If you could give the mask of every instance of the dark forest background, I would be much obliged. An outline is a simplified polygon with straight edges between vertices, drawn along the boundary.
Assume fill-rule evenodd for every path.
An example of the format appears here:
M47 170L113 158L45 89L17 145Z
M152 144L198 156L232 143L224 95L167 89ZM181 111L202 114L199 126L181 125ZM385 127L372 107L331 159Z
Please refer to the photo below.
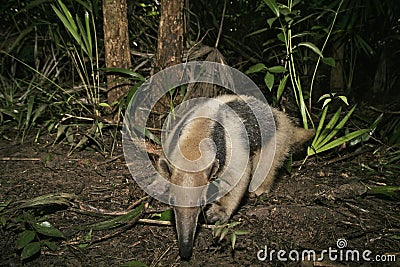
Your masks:
M347 115L353 119L336 126L335 136L345 136L350 133L356 132L353 136L343 139L343 143L355 138L365 142L374 131L374 136L389 146L400 143L399 102L400 67L398 60L400 49L400 4L397 0L277 1L272 0L256 1L232 0L228 1L168 1L172 3L182 4L183 50L179 52L179 61L185 62L190 54L204 46L217 47L227 64L248 74L264 92L270 103L302 121L304 127L317 127L322 120L322 131L331 117L336 118L336 125ZM106 64L108 52L104 47L111 42L103 30L107 21L103 20L105 2L76 0L52 1L19 1L6 1L1 6L0 15L2 20L0 46L0 131L2 138L23 140L29 133L38 136L49 133L54 134L57 141L62 140L73 144L76 148L95 147L101 151L112 151L112 146L102 135L106 128L114 138L126 104L143 81L162 68L159 55L166 52L156 48L163 41L159 35L162 1L110 1L126 5L130 60L112 67ZM112 81L122 88L116 96L110 97ZM195 60L204 60L207 54L200 54ZM75 134L84 132L85 138L77 138ZM116 15L116 21L123 21Z

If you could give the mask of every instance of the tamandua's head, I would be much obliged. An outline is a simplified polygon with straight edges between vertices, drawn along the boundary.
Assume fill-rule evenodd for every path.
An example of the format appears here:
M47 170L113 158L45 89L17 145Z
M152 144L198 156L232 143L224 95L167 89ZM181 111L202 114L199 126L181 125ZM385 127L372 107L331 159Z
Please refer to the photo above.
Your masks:
M193 193L193 191L188 191L179 187L170 188L170 203L173 207L175 218L176 229L178 238L179 249L180 257L185 260L189 260L192 254L194 237L196 232L198 218L201 210L201 206L204 201L204 192ZM181 170L175 167L166 158L160 158L157 163L157 168L161 175L167 179L173 184L184 187L190 187L192 188L206 185L218 170L219 166L218 160L203 170L196 172L189 172ZM178 203L186 203L185 206L178 205Z

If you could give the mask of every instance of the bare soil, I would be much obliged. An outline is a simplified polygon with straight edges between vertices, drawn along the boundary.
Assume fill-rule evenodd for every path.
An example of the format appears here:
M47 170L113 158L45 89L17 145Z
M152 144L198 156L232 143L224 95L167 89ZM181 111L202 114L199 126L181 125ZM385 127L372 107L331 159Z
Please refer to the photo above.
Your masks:
M107 213L124 212L133 208L132 203L146 203L147 209L139 215L141 219L151 218L153 212L167 210L168 206L146 197L146 193L137 186L125 164L120 145L112 157L91 151L77 151L68 156L69 147L62 145L53 145L47 140L55 140L47 137L36 143L30 142L20 143L2 139L0 145L0 202L11 200L12 204L46 194L63 192L76 195L76 199L71 200L72 205L61 207L45 215L47 221L62 231L66 238L57 241L58 248L54 251L43 247L40 255L25 261L20 260L21 251L15 246L19 231L2 225L0 229L0 266L118 266L131 261L138 261L150 266L400 266L400 206L398 198L384 198L367 194L367 188L379 185L400 185L398 173L385 169L379 169L379 157L371 152L377 147L365 146L361 148L362 152L333 153L322 158L310 158L301 169L295 166L291 174L282 171L271 193L257 198L250 196L245 199L242 206L231 220L239 222L221 242L213 238L211 229L199 226L191 261L180 261L174 227L133 220L128 226L107 230L93 231L91 242L87 247L80 247L89 231L76 228L108 219ZM294 251L314 250L319 256L330 248L337 250L337 260L330 260L326 253L323 261L291 260L288 256L297 257ZM360 261L340 261L340 251L356 250L360 251ZM235 251L231 247L230 234L237 230L246 230L247 234L237 236ZM375 256L387 257L395 254L396 262L376 262ZM285 256L286 261L278 260L278 250L286 250ZM88 207L95 207L100 218L88 213ZM370 250L369 261L361 259L362 252ZM347 245L340 250L337 243L339 239ZM273 250L272 259L268 257Z

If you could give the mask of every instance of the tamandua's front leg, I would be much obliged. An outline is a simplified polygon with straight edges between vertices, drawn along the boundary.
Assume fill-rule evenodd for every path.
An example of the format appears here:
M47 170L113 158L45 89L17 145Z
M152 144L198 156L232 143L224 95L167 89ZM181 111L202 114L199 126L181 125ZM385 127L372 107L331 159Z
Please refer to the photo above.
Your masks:
M251 171L251 164L247 164L246 169L242 177L238 182L232 189L232 190L222 197L217 201L213 203L206 213L207 223L214 223L218 221L224 224L230 218L233 213L238 207L248 187L250 181Z

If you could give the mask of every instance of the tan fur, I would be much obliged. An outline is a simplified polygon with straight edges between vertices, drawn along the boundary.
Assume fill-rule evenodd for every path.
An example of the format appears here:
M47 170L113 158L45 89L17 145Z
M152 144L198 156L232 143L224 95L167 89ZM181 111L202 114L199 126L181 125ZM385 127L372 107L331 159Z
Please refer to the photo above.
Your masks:
M256 189L255 194L258 196L270 190L273 184L277 171L281 166L288 154L291 148L299 146L308 140L313 136L314 132L313 130L306 130L298 127L282 112L275 109L272 109L277 125L276 134L274 139L264 145L261 150L256 152L251 161L253 165L249 165L244 175L233 190L223 197L218 201L212 204L211 208L207 212L207 219L211 222L219 221L223 222L227 221L240 204L240 202L244 195L255 170L260 167L258 164L267 164L264 162L259 162L263 155L268 159L273 158L271 166L266 166L269 171L261 185ZM261 170L265 170L265 166L261 166ZM275 154L272 156L274 150Z
M278 128L276 132L276 139L275 154L272 165L267 176L264 181L261 185L255 192L256 195L261 195L262 193L269 192L273 183L276 173L276 172L280 167L287 156L291 148L300 146L311 138L314 134L314 130L308 130L297 127L294 124L283 112L273 109L273 113L275 118L278 122ZM268 144L266 151L273 148L273 144Z
M282 112L272 109L277 127L275 135L262 146L260 150L254 151L246 166L246 155L240 154L246 146L242 142L242 135L235 131L238 126L228 117L224 117L230 124L229 129L233 131L233 135L226 140L226 158L225 166L221 166L222 172L219 168L219 162L216 158L205 168L200 171L184 171L174 167L167 159L160 157L157 166L161 174L175 184L187 187L196 187L206 185L217 171L233 181L237 181L236 185L226 194L217 201L213 202L206 212L208 222L212 223L218 221L223 223L227 221L238 207L249 186L258 195L269 191L273 183L276 173L291 149L295 148L310 139L314 133L313 130L306 130L299 128ZM201 106L194 114L198 117L184 127L179 138L178 145L182 155L197 166L207 161L210 157L205 150L200 151L202 140L209 139L215 126L210 119L201 118L201 114L205 116L216 110L210 110L208 106ZM200 207L174 207L181 258L187 258L191 256L193 243ZM203 197L189 194L184 190L177 192L172 192L176 198L186 199L195 201ZM232 95L225 95L217 98L224 103L232 101L240 101L241 97ZM264 104L259 104L250 97L242 96L244 100L252 100L255 105L261 105L258 118L263 117ZM238 168L242 162L245 169L241 177L237 177L243 169ZM224 168L229 165L229 172L224 173ZM219 191L224 192L220 184ZM171 157L178 157L176 153ZM224 112L218 115L224 116Z
M179 140L179 146L181 150L183 156L189 160L194 161L201 157L201 152L199 146L200 142L204 139L208 137L210 130L208 126L209 123L207 119L203 118L198 118L189 124L188 129L192 135L188 136L185 136Z

